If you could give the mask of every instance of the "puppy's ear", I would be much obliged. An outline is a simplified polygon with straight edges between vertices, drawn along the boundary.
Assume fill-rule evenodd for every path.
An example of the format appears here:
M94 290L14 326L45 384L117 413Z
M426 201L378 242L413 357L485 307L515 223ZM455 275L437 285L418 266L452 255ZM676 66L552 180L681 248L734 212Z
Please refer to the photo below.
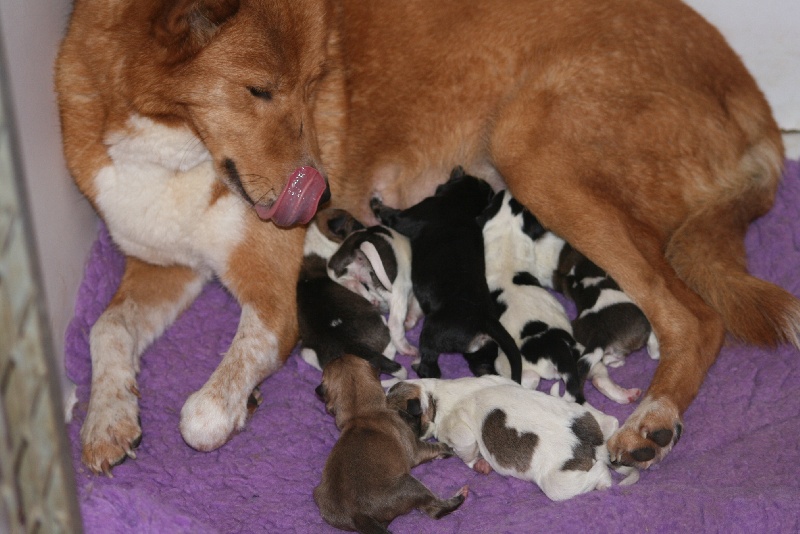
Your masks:
M153 35L168 53L168 62L172 64L179 63L193 56L209 43L221 25L233 16L239 10L239 0L180 0L171 2L163 2L164 6L156 16L153 22Z
M461 166L457 166L452 169L449 177L449 181L451 181L462 178L466 175L466 173L465 169Z
M329 230L332 235L337 237L339 240L343 240L354 232L365 228L364 225L344 210L329 219L327 225Z

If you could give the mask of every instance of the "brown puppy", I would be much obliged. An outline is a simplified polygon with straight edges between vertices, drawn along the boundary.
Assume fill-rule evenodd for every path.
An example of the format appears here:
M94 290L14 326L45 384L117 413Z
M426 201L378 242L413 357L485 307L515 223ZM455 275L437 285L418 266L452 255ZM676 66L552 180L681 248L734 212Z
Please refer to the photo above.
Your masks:
M283 230L261 218L289 227L308 220L322 198L326 175L336 204L369 223L369 198L380 195L385 204L404 209L431 194L455 165L508 189L543 222L607 272L645 313L660 342L662 359L642 403L609 443L612 459L645 468L665 456L681 434L681 416L697 393L722 344L725 330L744 341L769 345L798 339L800 304L790 293L747 274L743 239L748 223L771 208L783 161L780 135L765 99L741 62L715 29L678 0L510 0L371 2L352 0L77 0L58 60L56 78L66 159L78 186L98 210L128 260L124 279L111 305L92 330L92 395L82 434L84 461L94 470L106 470L132 452L139 436L136 376L139 355L197 295L204 282L216 274L243 306L239 332L214 375L183 407L180 430L189 445L205 451L219 446L246 420L246 399L255 385L281 365L298 338L293 293L302 253L302 229Z
M431 517L438 519L458 508L464 501L468 491L465 485L451 499L441 500L409 473L412 467L433 459L452 456L453 452L446 444L422 442L396 411L389 408L375 368L365 360L351 355L346 355L331 362L324 368L322 382L316 391L325 401L328 412L334 415L341 434L326 463L320 485L314 489L314 499L325 521L337 528L362 532L385 532L388 524L398 516L419 508Z

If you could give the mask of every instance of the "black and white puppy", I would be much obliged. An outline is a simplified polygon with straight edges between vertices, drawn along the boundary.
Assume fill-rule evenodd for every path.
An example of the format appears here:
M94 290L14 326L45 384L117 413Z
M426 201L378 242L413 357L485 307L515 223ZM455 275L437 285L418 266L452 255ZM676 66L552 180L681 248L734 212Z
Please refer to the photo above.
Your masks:
M541 379L564 379L566 399L584 403L583 385L592 363L581 361L582 348L574 339L569 318L563 306L540 282L533 273L537 262L542 266L547 258L539 258L539 252L548 233L535 217L505 190L497 193L488 207L477 221L482 226L485 251L487 284L495 300L500 322L512 336L519 347L523 357L522 385L534 390ZM501 376L510 377L510 368L507 356L501 350L495 362L495 369Z
M421 440L432 437L449 445L466 464L477 471L486 474L493 470L501 474L535 482L551 500L563 500L596 489L609 488L612 484L606 442L619 426L616 418L602 413L587 405L583 406L539 391L524 388L504 377L487 375L453 380L426 379L402 381L392 387L387 394L388 406L399 411L407 423L417 414L417 421L411 423L412 428L420 433ZM632 468L614 468L627 476L620 484L632 484L638 480L638 472Z
M583 383L588 378L599 391L616 402L626 404L638 399L642 391L637 388L622 388L610 378L606 365L606 345L598 346L597 341L610 343L637 330L641 324L628 322L626 313L637 313L649 329L649 325L640 310L620 291L610 300L606 294L603 301L591 300L597 307L592 314L582 307L597 291L590 295L581 292L582 285L570 291L565 285L565 278L559 270L575 266L567 262L577 259L569 251L575 251L565 241L542 226L539 220L506 191L501 191L479 221L483 224L487 263L487 280L497 299L502 312L501 321L514 336L517 331L523 357L523 381L535 388L539 376L546 379L563 377L567 397L583 403ZM570 323L564 307L545 288L560 290L575 301L579 312L585 313ZM603 272L583 256L578 273ZM495 364L499 373L508 377L506 360L501 355ZM631 309L604 305L618 302L627 301ZM574 271L570 283L576 280ZM584 282L599 281L593 278Z
M447 182L436 188L436 194L405 210L394 209L383 205L379 199L372 199L371 204L374 213L382 223L407 236L410 240L412 252L412 280L414 293L425 315L425 321L420 334L419 347L422 359L414 367L419 376L437 378L441 376L438 360L440 353L462 353L466 356L471 368L475 372L468 356L485 345L487 341L494 340L509 357L511 364L511 376L517 383L521 381L521 355L514 340L497 319L485 277L484 246L481 229L476 220L486 207L493 196L492 188L484 181L468 175L460 168L455 168Z
M392 341L399 352L416 358L419 354L417 349L408 342L404 332L415 325L422 313L413 294L411 278L411 248L408 238L385 226L377 225L360 229L349 234L328 261L328 274L334 281L367 299L384 313L388 313L388 325Z
M653 359L659 358L659 349L657 340L648 321L643 313L620 288L616 282L603 270L570 245L566 243L560 255L555 281L559 289L576 303L578 315L573 322L573 329L588 351L602 350L604 364L614 367L624 364L626 355L646 345L648 352Z
M344 210L327 209L319 212L308 226L304 247L304 256L296 288L299 329L303 347L301 355L306 362L321 370L331 361L348 353L366 359L382 372L400 378L407 376L406 369L393 360L395 352L388 328L379 310L366 299L331 280L328 274L328 261L349 232L364 227Z

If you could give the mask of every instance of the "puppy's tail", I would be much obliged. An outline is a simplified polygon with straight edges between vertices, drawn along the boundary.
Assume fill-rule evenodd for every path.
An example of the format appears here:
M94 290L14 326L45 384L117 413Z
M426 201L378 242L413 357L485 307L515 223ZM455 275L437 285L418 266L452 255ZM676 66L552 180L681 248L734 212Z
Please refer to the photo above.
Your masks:
M761 175L751 169L749 190L693 214L673 235L666 249L667 258L682 280L702 297L723 319L726 329L735 337L747 343L770 346L788 342L800 347L800 300L782 288L751 275L747 272L744 239L749 223L769 210L773 202L779 169L763 164Z
M492 319L487 323L486 332L497 344L507 357L511 368L511 379L521 384L522 376L522 356L519 348L513 338L497 319Z

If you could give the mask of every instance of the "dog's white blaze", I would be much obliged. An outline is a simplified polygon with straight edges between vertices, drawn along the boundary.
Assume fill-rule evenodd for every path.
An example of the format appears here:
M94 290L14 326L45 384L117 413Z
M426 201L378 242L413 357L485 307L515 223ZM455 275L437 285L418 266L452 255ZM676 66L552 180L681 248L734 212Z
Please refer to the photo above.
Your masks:
M623 292L615 289L602 289L595 304L590 308L583 310L579 316L581 318L589 314L594 313L615 304L622 303L632 303L631 299Z
M212 269L221 273L232 250L243 236L247 205L235 195L223 195L211 204L213 188L217 183L216 173L209 154L200 141L186 128L165 127L145 118L133 116L126 131L109 134L106 139L113 164L101 169L95 177L97 192L96 202L115 241L125 253L159 265L182 264L200 270Z

